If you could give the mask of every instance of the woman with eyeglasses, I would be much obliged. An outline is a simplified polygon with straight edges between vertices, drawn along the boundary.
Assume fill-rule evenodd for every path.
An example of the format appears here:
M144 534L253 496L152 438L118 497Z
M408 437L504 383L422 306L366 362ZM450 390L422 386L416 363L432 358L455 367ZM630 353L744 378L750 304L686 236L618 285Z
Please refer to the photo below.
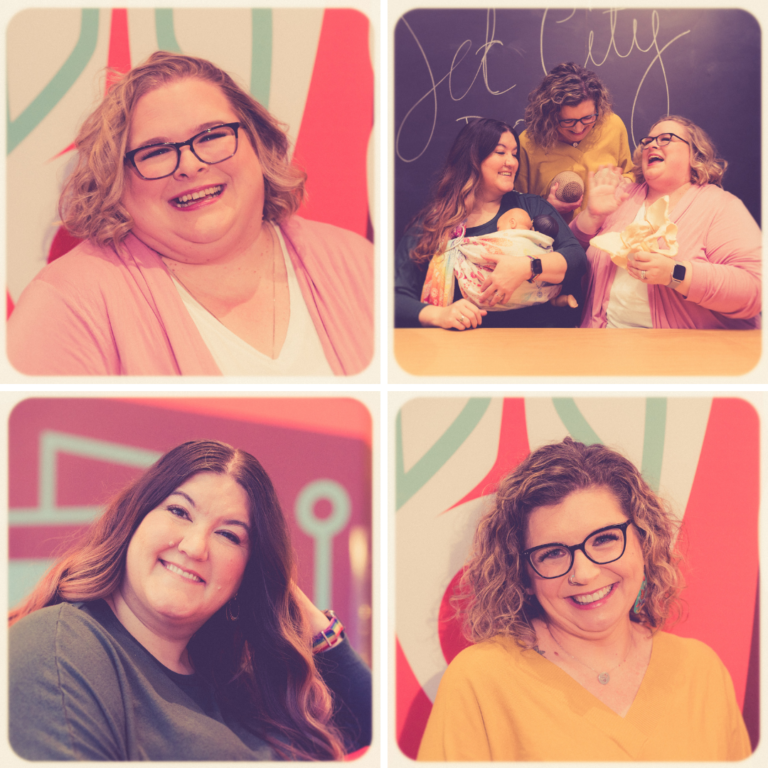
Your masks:
M223 71L206 60L159 51L117 81L84 124L76 141L79 158L60 199L60 214L67 231L85 241L42 271L23 293L8 323L8 353L15 368L26 374L167 375L346 375L361 372L371 361L373 349L373 281L371 244L355 233L295 216L304 196L305 173L291 163L285 128Z
M414 219L397 246L395 257L395 327L435 327L462 331L481 327L573 327L579 324L580 312L568 306L559 307L543 302L507 311L490 311L496 304L504 304L526 281L533 286L540 282L562 285L562 295L576 294L580 304L586 256L565 222L545 200L513 190L518 167L519 139L513 126L492 118L478 118L461 128L436 179L432 197ZM558 228L549 252L527 258L489 251L486 258L496 263L494 269L484 281L479 305L463 297L451 257L451 242L463 237L480 237L497 232L502 214L514 208L523 208L532 219L541 215L553 216Z
M591 177L591 192L587 207L571 224L571 229L588 252L590 275L582 327L738 329L760 328L761 294L761 230L741 201L720 186L728 162L719 157L709 135L687 118L667 115L656 122L635 149L635 185L624 184L618 168L603 168ZM643 225L649 207L665 197L668 220L674 225L677 251L675 257L662 253L670 243L660 242L649 251L635 251L628 254L627 269L617 266L606 251L588 243L596 234L625 233L630 225Z
M554 67L537 88L529 94L525 115L526 130L520 135L520 166L515 187L518 191L543 196L567 222L583 207L584 197L576 190L562 199L565 186L555 180L561 172L570 171L580 177L582 192L589 173L602 165L618 166L626 173L633 167L626 128L621 119L611 109L611 102L608 90L595 73L573 62L567 62Z
M673 516L629 460L602 445L585 445L568 439L537 449L500 482L493 508L479 521L471 557L464 571L460 600L467 638L476 643L457 655L443 676L419 752L420 761L690 761L741 760L752 751L729 673L715 653L701 642L662 632L666 620L675 614L682 584L675 544L677 526Z

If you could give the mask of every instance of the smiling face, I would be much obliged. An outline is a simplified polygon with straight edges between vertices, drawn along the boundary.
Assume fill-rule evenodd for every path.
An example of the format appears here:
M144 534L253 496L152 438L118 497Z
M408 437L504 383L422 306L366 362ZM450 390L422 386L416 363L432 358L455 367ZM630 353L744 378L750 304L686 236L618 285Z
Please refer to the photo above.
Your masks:
M626 532L626 550L620 559L604 565L593 564L581 551L575 551L573 569L559 578L543 579L527 564L530 583L529 592L536 596L550 623L563 631L580 638L597 639L608 635L623 624L629 624L629 612L635 602L643 579L644 567L641 544L634 527L629 525ZM595 487L570 494L559 504L537 508L529 515L526 549L550 543L572 545L579 544L595 530L625 522L627 518L615 496L607 488ZM576 584L567 581L571 575Z
M580 119L595 114L596 110L594 100L586 100L575 106L561 106L559 114L559 120ZM576 123L572 128L558 123L558 134L563 141L570 143L579 142L584 139L593 128L594 124L585 126L581 123Z
M132 232L146 244L167 258L190 263L207 263L254 244L261 230L261 217L264 205L264 181L260 162L241 125L236 155L211 166L197 159L188 147L182 147L180 165L172 176L155 180L142 179L132 167L127 167L122 202L134 220ZM133 113L128 141L128 150L160 142L183 142L210 126L241 121L222 91L211 82L190 78L172 82L147 93L139 99ZM190 195L203 195L191 203L178 199Z
M120 595L131 612L146 626L162 630L168 628L188 630L190 636L236 594L244 573L250 550L249 532L251 525L248 496L243 488L229 475L202 472L185 481L163 502L145 516L129 543Z
M512 133L506 132L501 135L495 149L481 164L481 176L482 180L480 192L480 196L486 200L496 200L514 189L514 181L519 165L517 157L518 148L517 143Z
M651 189L665 193L673 192L691 181L691 165L690 146L684 142L690 140L687 127L671 120L664 120L652 127L649 136L657 136L664 133L673 133L684 141L673 137L670 143L662 147L656 142L652 142L649 147L642 150L642 167L643 177Z

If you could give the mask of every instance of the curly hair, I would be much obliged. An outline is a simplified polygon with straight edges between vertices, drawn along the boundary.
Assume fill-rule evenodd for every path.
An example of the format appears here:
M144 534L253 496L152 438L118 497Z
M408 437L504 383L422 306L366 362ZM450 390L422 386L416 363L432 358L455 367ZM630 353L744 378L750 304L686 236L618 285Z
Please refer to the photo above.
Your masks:
M529 94L525 114L525 122L528 135L534 143L546 149L553 147L559 136L558 132L560 109L564 106L577 106L590 99L594 102L598 118L594 126L596 130L611 112L611 100L608 90L595 73L574 62L560 64L553 68L538 87Z
M418 264L425 264L434 256L444 251L451 230L463 221L471 212L475 195L482 182L481 165L494 151L504 133L511 133L519 147L518 134L512 126L504 122L490 118L482 118L473 121L464 126L457 136L434 186L430 201L412 221L419 223L421 231L416 247L410 252L411 259Z
M673 121L687 128L690 151L691 177L690 181L695 185L703 186L707 184L713 184L720 186L728 164L726 160L718 156L715 144L705 131L687 118L675 115L666 115L659 118L650 128L649 136L657 124L666 121ZM641 184L645 181L642 170L642 145L638 144L633 154L634 172L635 180Z
M209 82L219 87L229 102L259 159L264 177L265 188L264 219L277 222L286 219L299 208L304 196L305 173L290 163L286 127L271 116L267 110L235 83L231 76L206 60L189 56L159 51L124 75L118 75L100 104L82 125L75 142L78 153L76 167L65 183L59 202L59 214L66 229L74 236L89 239L101 246L109 245L116 249L133 228L132 218L121 202L127 170L124 160L133 115L140 98L149 92L175 81L192 78Z
M481 518L476 531L472 553L465 568L455 605L464 621L465 636L474 643L498 635L512 636L521 645L531 647L535 641L532 618L547 618L536 597L527 591L531 583L527 563L521 554L526 548L528 517L539 507L559 504L572 493L593 488L605 488L613 494L627 517L631 520L640 538L647 582L644 605L638 614L630 611L630 619L656 630L674 613L679 611L678 596L683 584L675 542L679 526L669 509L650 488L632 463L616 451L601 445L585 445L567 437L560 443L546 445L533 452L500 482L493 507Z
M248 495L251 522L250 551L243 578L237 593L240 614L238 622L226 621L224 605L194 635L187 646L195 671L212 685L222 710L262 736L284 759L340 759L344 753L340 737L331 722L332 698L314 664L309 633L291 589L293 555L285 520L271 480L259 462L248 453L216 441L195 440L173 448L117 496L79 542L52 567L22 604L9 613L9 625L39 609L64 602L91 601L109 597L123 583L128 545L144 518L190 477L202 472L231 476Z

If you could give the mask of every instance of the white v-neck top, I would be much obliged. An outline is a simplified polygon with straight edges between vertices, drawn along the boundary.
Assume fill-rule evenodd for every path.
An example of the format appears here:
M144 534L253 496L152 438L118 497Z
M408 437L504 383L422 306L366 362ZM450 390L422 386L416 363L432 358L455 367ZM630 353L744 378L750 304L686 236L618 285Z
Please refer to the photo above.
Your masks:
M647 284L642 282L631 276L626 269L617 266L615 277L612 285L606 310L607 328L653 328L653 323L650 308ZM638 223L645 219L646 205L642 205L632 223Z
M174 283L184 304L215 361L224 376L252 376L256 375L285 376L299 375L328 376L334 375L325 355L317 332L308 311L279 227L273 227L287 271L289 293L290 313L287 335L278 357L274 360L254 348L230 330L196 300L174 276Z

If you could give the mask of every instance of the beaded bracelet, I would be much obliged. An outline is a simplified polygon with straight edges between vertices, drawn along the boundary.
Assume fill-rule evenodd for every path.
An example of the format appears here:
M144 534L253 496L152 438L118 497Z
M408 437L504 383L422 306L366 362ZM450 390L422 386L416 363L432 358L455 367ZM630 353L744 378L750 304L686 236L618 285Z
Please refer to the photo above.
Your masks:
M324 611L325 616L330 620L329 627L313 636L312 641L312 649L313 653L321 653L329 650L339 644L344 640L344 626L332 610Z

